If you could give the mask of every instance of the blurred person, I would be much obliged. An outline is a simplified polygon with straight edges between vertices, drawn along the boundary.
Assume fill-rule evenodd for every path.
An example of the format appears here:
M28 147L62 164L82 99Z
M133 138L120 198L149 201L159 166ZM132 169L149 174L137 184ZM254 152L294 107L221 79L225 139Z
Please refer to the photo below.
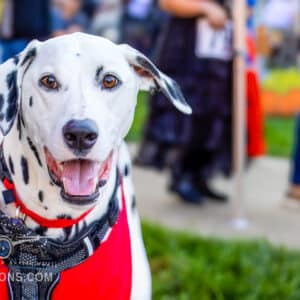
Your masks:
M299 10L299 0L268 0L265 5L263 11L262 20L262 24L268 28L272 49L270 57L268 63L271 68L277 67L282 68L292 67L296 64L297 60L297 37L294 31L295 26L297 17L297 13ZM285 47L285 45L289 45L289 47Z
M265 5L263 9L262 23L267 27L272 29L283 30L289 30L293 28L295 20L297 16L298 6L298 0L268 0Z
M149 117L146 127L144 139L139 153L136 160L136 164L159 168L170 167L171 175L170 190L179 195L182 200L193 203L202 203L204 197L221 202L227 201L227 197L213 190L209 184L211 177L220 171L229 176L231 169L231 125L232 45L232 24L230 16L230 10L226 8L230 1L190 0L160 0L160 7L172 15L163 30L156 63L166 73L176 79L193 110L192 116L181 116L167 103L161 94L152 98Z
M288 191L288 194L289 200L296 200L293 202L298 202L296 203L300 204L300 115L299 113L296 117L296 125L294 139L294 149L292 159L291 167L290 184Z
M91 25L91 33L104 37L118 44L121 40L121 27L123 11L123 0L101 0L98 5L93 18Z
M164 23L165 18L165 14L159 9L156 0L129 0L125 8L123 20L123 36L122 38L123 42L127 43L138 49L142 52L148 56L151 56L153 53L158 35Z
M52 36L59 36L64 34L68 34L76 32L82 32L87 30L88 26L88 21L86 16L81 10L82 0L56 0L53 2L54 6L52 12Z
M22 51L30 40L37 38L42 40L48 38L51 31L50 21L51 17L50 6L50 1L46 0L41 1L39 0L28 0L24 1L14 0L2 0L2 15L0 21L0 27L1 53L2 51L1 60L2 62Z
M95 13L97 10L100 4L103 0L83 0L82 3L82 12L87 16L88 20L90 20L91 21L95 15Z

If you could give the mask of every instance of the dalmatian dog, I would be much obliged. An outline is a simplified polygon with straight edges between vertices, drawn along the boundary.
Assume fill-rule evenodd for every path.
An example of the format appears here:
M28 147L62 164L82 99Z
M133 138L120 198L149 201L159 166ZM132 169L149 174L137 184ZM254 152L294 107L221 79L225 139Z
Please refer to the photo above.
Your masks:
M82 231L104 215L108 211L109 202L116 186L116 178L121 177L122 186L117 188L118 202L121 211L125 211L130 241L131 279L126 282L131 285L129 299L146 300L151 298L151 277L142 238L139 217L135 205L134 189L132 184L130 158L123 139L127 134L133 121L138 92L144 90L160 89L174 106L184 113L190 114L191 110L175 82L157 69L153 63L141 53L127 45L117 45L103 38L81 33L76 33L41 42L34 40L20 54L4 63L0 67L0 126L3 157L12 180L21 205L2 199L1 194L7 192L7 186L0 181L0 209L9 217L22 216L27 227L39 235L63 243L79 239ZM114 225L105 234L102 243L108 241L114 230ZM120 248L111 250L117 258L124 249ZM62 220L62 227L56 224ZM101 271L101 265L94 268Z

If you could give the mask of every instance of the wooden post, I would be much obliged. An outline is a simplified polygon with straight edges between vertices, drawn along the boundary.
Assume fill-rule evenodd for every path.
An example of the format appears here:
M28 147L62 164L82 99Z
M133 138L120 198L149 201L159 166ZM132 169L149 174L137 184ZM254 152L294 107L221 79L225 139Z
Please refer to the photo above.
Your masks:
M234 178L234 193L233 197L234 213L232 224L235 228L240 229L246 228L248 224L244 209L244 172L246 149L245 137L246 133L245 126L246 122L245 117L246 106L245 75L245 65L246 43L246 0L233 0L233 15L234 37L234 61L233 74L234 78L233 95L233 156Z

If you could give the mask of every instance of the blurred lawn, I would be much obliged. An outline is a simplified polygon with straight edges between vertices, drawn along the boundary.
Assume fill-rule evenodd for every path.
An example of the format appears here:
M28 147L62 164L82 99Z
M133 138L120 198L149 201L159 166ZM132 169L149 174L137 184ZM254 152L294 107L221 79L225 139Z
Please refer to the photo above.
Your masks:
M265 121L265 133L267 145L268 154L273 156L288 157L288 159L291 155L293 147L294 131L295 123L295 119L291 117L289 118L271 117L267 117Z
M294 123L294 118L268 117L265 120L265 134L266 138L268 155L284 157L290 157L292 149L294 129L295 121ZM148 100L148 97L146 93L141 93L139 96L136 110L135 119L132 127L127 137L127 141L132 142L140 142L143 131L144 122L148 112L148 108L147 104Z
M129 142L139 142L141 139L143 133L143 129L146 117L147 117L148 109L148 94L142 91L139 95L136 108L135 117L133 124L130 131L127 136L126 140Z
M275 248L265 241L246 242L242 241L223 241L215 239L205 239L184 233L177 233L147 223L143 225L144 238L151 266L153 277L153 300L160 300L261 300L293 300L300 299L300 253L286 250L282 248Z

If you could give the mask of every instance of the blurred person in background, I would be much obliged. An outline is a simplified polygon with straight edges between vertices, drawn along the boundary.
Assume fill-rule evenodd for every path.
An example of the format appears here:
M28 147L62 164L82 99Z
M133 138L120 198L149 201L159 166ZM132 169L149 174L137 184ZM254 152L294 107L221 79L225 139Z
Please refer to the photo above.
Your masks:
M0 31L1 60L2 62L22 51L30 40L37 38L42 40L48 38L51 31L51 12L50 1L46 0L28 0L24 1L16 0L1 0Z
M100 4L103 0L83 0L82 3L82 9L83 13L87 16L88 20L91 21L95 15L95 13L97 10Z
M124 9L123 24L122 41L129 44L143 53L148 56L152 56L153 52L155 48L156 41L165 19L165 15L159 8L157 4L157 0L129 0L127 4Z
M120 43L121 39L122 29L121 30L122 24L122 18L124 5L123 0L100 0L95 8L96 8L94 15L92 19L90 31L94 34L104 37L116 43Z
M232 24L228 7L231 1L189 0L159 0L161 8L171 15L163 31L156 63L160 69L176 80L182 88L184 95L193 109L193 115L185 116L179 113L170 106L161 93L151 99L150 113L143 142L136 161L137 164L159 168L170 167L171 171L170 190L177 194L182 200L192 203L202 203L204 198L208 198L221 202L227 201L227 197L213 190L210 185L211 178L219 171L228 176L231 170L231 114L232 106L231 102L232 70Z
M296 22L297 14L299 10L299 0L267 0L263 9L262 23L268 30L271 46L271 51L268 63L269 67L277 67L282 68L293 67L297 61L297 50L298 46L296 33L294 31L294 27ZM289 48L285 46L289 44Z
M294 137L294 149L292 159L291 167L290 184L288 191L288 204L294 203L298 204L298 208L299 207L300 201L300 115L299 113L296 117L296 125Z
M82 0L53 0L52 19L52 36L58 36L71 33L78 32L82 32L88 30L88 20L85 14L81 10Z

